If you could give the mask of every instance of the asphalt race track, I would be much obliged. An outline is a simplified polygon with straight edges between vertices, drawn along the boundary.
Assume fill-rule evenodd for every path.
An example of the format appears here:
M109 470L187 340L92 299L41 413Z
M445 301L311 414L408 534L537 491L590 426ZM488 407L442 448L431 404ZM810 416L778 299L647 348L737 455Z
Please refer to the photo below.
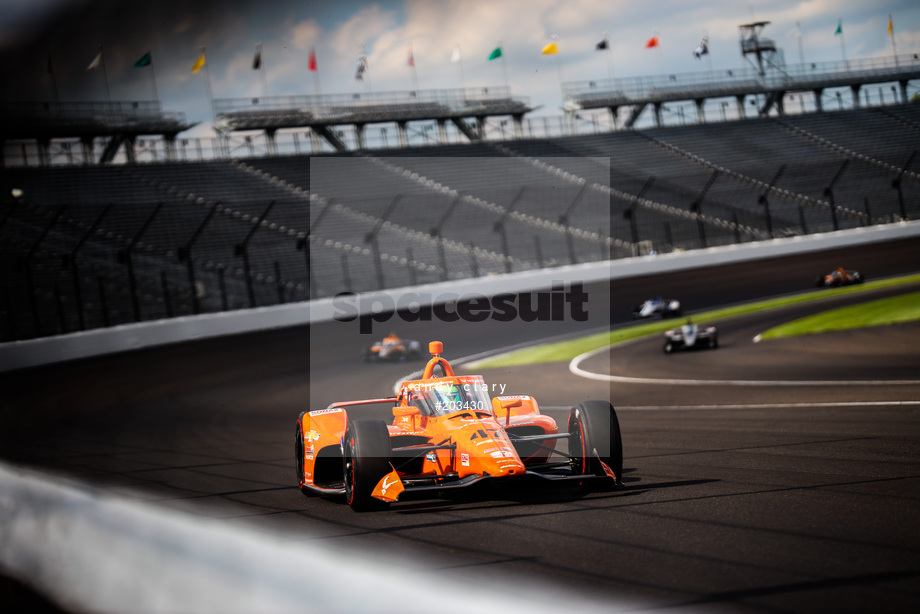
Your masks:
M420 364L363 364L359 357L367 338L341 322L177 345L0 375L0 448L4 459L73 476L112 491L222 521L279 531L295 542L319 541L349 549L390 550L426 559L432 569L506 581L517 591L550 586L651 609L710 612L918 611L920 592L920 325L914 324L757 343L751 338L776 323L860 299L835 299L720 324L720 349L664 355L661 338L647 339L601 353L581 365L597 373L652 379L708 380L704 384L606 382L571 375L566 361L524 369L482 370L487 382L506 385L506 393L534 394L545 412L563 422L570 403L589 398L610 398L618 409L625 450L623 489L586 495L567 489L547 492L489 492L471 499L442 499L398 504L383 513L355 514L340 501L304 496L295 488L292 437L297 413L338 400L387 396L395 380ZM552 336L624 324L633 305L655 294L680 299L688 312L810 289L816 275L840 266L860 269L870 280L919 270L920 240L912 240L617 282L612 287L590 286L589 322L406 323L396 318L375 328L375 339L392 330L412 339L445 341L445 357L459 358ZM872 298L917 289L917 285L871 293ZM738 379L783 382L779 385L737 385Z

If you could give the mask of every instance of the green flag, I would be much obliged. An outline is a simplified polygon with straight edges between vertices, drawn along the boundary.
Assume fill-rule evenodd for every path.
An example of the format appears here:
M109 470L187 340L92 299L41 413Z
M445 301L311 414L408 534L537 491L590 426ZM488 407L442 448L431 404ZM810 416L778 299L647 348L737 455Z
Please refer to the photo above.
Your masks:
M501 46L497 46L491 53L488 59L489 61L502 57L502 51Z
M152 62L152 57L150 52L147 52L134 63L134 67L142 67L149 66Z
M838 18L838 25L835 32L833 33L836 35L841 35L842 33L842 20Z

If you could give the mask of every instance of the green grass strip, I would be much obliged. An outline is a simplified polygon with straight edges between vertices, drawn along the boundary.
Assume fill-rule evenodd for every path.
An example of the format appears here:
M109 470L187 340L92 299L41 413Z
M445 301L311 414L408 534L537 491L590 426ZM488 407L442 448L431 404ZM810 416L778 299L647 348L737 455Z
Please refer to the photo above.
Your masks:
M604 347L663 332L681 323L682 319L672 320L657 320L564 341L549 343L526 348L471 363L467 366L473 368L498 368L559 361L568 361L583 353ZM896 278L868 282L858 285L827 289L817 289L793 295L713 310L693 315L694 320L700 324L723 320L764 310L776 308L853 293L911 283L920 282L920 273Z
M761 340L836 331L886 325L920 320L920 291L900 296L876 300L831 310L798 319L773 328L760 335Z

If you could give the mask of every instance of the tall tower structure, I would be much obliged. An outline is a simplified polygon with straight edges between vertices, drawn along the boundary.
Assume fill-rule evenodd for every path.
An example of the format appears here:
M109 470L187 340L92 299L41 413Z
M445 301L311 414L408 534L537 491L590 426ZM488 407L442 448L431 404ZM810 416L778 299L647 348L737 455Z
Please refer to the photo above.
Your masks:
M741 53L744 58L751 62L750 54L756 57L756 67L760 76L765 76L765 66L775 65L777 50L775 41L761 36L763 30L770 21L762 21L739 25Z

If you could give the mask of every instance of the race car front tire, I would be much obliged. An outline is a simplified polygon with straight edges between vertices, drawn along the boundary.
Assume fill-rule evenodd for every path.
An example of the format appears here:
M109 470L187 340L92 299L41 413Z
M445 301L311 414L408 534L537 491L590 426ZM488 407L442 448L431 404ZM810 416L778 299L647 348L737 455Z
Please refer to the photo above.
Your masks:
M372 511L386 508L390 504L370 496L375 487L381 479L391 471L391 448L388 430L384 422L377 420L359 420L349 424L344 437L343 453L345 492L346 501L354 511Z
M612 404L606 401L590 400L576 404L571 410L568 423L569 437L569 452L573 459L573 470L581 474L592 474L603 478L606 474L599 460L606 464L616 476L616 482L608 481L607 486L616 486L621 482L623 461L622 440L616 412ZM591 483L585 482L580 485L583 490L590 490Z

